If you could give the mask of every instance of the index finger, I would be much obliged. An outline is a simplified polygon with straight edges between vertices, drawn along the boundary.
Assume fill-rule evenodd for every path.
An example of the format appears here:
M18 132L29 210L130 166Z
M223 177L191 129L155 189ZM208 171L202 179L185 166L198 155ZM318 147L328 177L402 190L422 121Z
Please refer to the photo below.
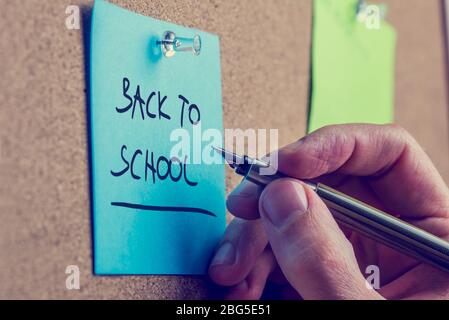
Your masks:
M299 179L313 179L325 175L337 174L363 177L373 190L391 210L408 218L421 218L427 216L447 217L449 194L446 185L429 158L415 140L403 129L394 125L372 125L354 124L330 126L320 129L300 140L279 150L278 155L279 171L291 177ZM248 218L254 218L258 216L257 203L254 196L244 200L241 194L248 194L258 188L246 181L238 188L237 194L231 193L227 202L229 210L235 215Z

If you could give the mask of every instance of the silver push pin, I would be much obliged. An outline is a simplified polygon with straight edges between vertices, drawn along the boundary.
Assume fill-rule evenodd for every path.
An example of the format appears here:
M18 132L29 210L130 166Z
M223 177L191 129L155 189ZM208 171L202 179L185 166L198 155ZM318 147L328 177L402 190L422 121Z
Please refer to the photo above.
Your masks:
M191 52L197 56L201 53L201 39L199 35L195 35L193 38L189 38L177 37L174 32L170 31L166 31L162 36L162 40L157 42L161 47L162 52L166 58L170 58L174 56L178 52Z

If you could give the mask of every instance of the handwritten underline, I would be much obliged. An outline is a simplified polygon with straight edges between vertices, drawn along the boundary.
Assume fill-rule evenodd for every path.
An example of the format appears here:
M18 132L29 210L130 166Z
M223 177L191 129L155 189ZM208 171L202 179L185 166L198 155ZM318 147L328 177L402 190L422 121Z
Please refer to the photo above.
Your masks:
M112 207L113 206L122 207L126 208L143 210L148 211L152 211L175 212L185 212L196 213L210 216L217 217L215 214L210 211L203 209L199 208L187 207L160 206L145 205L122 202L111 202Z

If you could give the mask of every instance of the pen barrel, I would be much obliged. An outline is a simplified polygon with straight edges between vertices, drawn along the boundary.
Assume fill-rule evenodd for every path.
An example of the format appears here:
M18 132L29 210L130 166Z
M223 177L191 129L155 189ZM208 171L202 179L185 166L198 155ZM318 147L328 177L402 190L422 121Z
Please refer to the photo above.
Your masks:
M392 248L402 252L419 260L424 261L446 271L449 271L449 243L431 234L398 219L386 213L324 185L318 184L315 191L331 210L334 217L338 222L352 229Z
M336 221L359 233L421 261L426 262L449 273L449 243L442 239L386 213L340 192L323 184L317 184L307 181L302 181L312 188L325 203L330 210ZM285 178L284 174L278 173L274 175L261 175L257 166L252 166L245 168L239 168L235 171L239 174L244 175L246 179L262 187L279 178Z

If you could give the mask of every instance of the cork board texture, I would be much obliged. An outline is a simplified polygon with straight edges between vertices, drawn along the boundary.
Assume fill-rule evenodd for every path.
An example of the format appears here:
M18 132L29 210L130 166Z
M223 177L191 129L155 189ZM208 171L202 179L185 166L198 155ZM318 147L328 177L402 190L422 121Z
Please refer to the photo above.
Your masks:
M445 42L445 32L443 2L439 0L388 0L388 18L397 30L398 36L396 66L395 121L411 132L429 155L447 183L449 183L449 144L447 90L447 76L448 72Z
M0 95L3 111L0 116L1 137L0 210L3 220L0 226L0 298L66 298L169 299L184 298L188 299L212 297L211 292L218 292L204 277L93 277L92 272L90 210L86 121L86 81L84 37L88 27L93 0L38 0L12 1L0 0L0 58L1 62ZM230 128L280 128L280 143L285 144L305 133L308 92L310 39L312 18L311 1L283 0L281 6L277 0L264 1L212 0L115 0L111 2L133 11L156 18L218 34L221 40L224 126ZM67 5L80 5L84 16L84 24L81 30L67 30L65 26ZM79 266L81 274L81 289L68 291L65 286L65 267L73 264ZM228 171L228 188L238 183ZM287 34L292 34L291 40L284 39ZM245 117L237 115L245 110Z
M94 277L92 271L90 211L86 118L86 73L84 41L88 28L93 0L38 0L12 1L0 0L0 98L2 109L0 116L0 215L0 298L67 299L177 299L213 298L217 290L203 277L162 277L158 276ZM288 143L305 134L307 114L312 16L312 0L221 1L215 0L113 0L112 2L133 11L156 18L218 34L221 40L224 126L228 128L279 128L280 145ZM398 30L398 42L396 76L396 120L415 135L433 160L445 179L449 182L449 167L446 62L441 4L439 0L388 0L390 21ZM82 8L84 24L81 30L67 30L65 26L65 10L68 5L78 5ZM78 265L81 272L81 289L69 291L65 286L65 267L72 264ZM227 178L228 192L238 181L228 171ZM238 115L244 109L245 117Z

